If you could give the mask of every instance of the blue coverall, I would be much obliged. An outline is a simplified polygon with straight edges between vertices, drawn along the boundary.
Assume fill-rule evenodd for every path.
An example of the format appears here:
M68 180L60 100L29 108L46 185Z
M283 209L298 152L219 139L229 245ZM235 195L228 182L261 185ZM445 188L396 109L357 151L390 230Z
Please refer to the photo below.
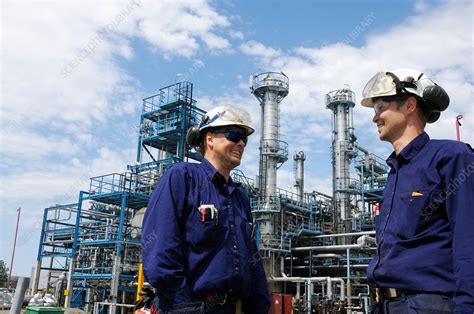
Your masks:
M156 184L143 221L142 244L143 267L146 280L159 291L160 305L170 308L174 305L203 301L208 295L225 294L230 298L241 300L244 313L268 313L270 302L267 282L262 263L255 241L252 237L254 226L248 198L231 178L227 183L224 177L205 159L200 163L179 163L169 168ZM211 218L209 210L204 216L201 209L214 206L216 214Z
M368 278L370 283L379 287L400 289L408 292L404 305L414 312L423 309L429 313L434 313L442 307L450 307L457 313L474 313L474 154L472 148L465 143L445 140L431 140L426 133L422 133L406 146L397 156L394 152L386 161L391 168L380 205L380 214L375 217L376 235L378 245L377 254L368 266Z

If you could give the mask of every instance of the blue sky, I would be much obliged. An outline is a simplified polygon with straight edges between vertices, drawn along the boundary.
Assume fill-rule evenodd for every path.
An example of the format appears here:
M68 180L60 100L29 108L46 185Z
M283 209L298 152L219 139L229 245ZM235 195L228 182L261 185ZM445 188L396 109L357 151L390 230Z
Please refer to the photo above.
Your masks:
M162 87L184 77L194 83L194 94L199 106L205 109L228 103L244 108L252 114L258 132L249 142L241 169L252 178L258 171L259 105L247 87L249 75L269 71L283 71L290 79L290 93L282 102L281 132L289 144L290 153L302 150L306 153L306 190L331 193L330 128L330 111L325 108L324 94L347 84L353 89L359 102L364 84L375 72L400 68L416 68L432 76L450 93L452 103L438 123L426 129L432 137L455 139L454 118L463 113L462 139L472 144L474 139L472 96L473 86L472 1L269 1L170 1L150 2L135 0L98 2L2 1L1 109L0 166L1 184L0 207L2 217L0 258L9 263L16 219L16 208L23 207L14 274L28 276L35 261L43 209L56 203L71 203L77 201L77 191L88 189L89 177L124 171L136 156L137 130L142 99L155 93ZM390 144L380 142L371 120L373 111L361 107L357 101L354 111L355 130L360 145L381 156L385 156L391 152ZM279 188L290 189L293 183L293 164L291 157L278 173Z

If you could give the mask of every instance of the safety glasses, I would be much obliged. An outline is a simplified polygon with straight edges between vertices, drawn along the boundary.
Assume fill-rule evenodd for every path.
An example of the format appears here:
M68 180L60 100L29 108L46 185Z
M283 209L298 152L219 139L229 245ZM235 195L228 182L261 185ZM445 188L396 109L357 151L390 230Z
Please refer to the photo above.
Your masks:
M246 145L248 140L248 136L244 132L233 130L228 130L224 129L218 130L220 129L216 129L211 131L211 133L216 134L224 134L226 139L237 144L238 143L242 140L244 142L244 146Z
M376 101L375 101L373 105L373 108L376 115L379 114L388 108L390 104L390 101L382 100L384 99L380 99Z

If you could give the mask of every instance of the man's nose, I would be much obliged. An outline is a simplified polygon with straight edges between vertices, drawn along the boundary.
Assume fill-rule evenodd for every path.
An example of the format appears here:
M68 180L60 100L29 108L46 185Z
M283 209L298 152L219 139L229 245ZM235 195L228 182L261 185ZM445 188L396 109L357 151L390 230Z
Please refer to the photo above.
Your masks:
M240 141L236 144L242 146L243 147L247 146L246 145L243 139L239 140Z
M380 114L376 113L373 118L372 121L374 123L376 123L379 118L379 115Z

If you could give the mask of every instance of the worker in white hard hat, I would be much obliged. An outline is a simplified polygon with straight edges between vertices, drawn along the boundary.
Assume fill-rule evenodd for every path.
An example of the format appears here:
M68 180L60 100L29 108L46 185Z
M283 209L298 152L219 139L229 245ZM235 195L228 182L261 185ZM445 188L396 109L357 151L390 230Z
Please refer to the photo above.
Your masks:
M204 158L201 163L178 163L165 172L156 185L145 215L143 225L142 245L143 263L145 278L157 291L152 307L160 313L268 313L270 306L268 286L263 266L255 241L255 230L249 200L238 184L234 182L230 176L230 171L239 165L247 143L248 136L254 132L249 114L238 108L228 105L210 110L203 118L200 124L191 128L187 135L187 143L201 152Z
M375 256L370 263L367 272L369 284L377 287L377 303L373 306L372 313L474 313L474 224L474 152L469 144L448 140L432 140L424 130L426 123L434 123L449 104L449 97L445 90L420 71L402 69L388 72L379 72L367 83L363 91L362 105L374 109L373 121L376 125L380 139L392 144L394 151L387 160L390 170L379 207L379 214L374 218L378 248Z

